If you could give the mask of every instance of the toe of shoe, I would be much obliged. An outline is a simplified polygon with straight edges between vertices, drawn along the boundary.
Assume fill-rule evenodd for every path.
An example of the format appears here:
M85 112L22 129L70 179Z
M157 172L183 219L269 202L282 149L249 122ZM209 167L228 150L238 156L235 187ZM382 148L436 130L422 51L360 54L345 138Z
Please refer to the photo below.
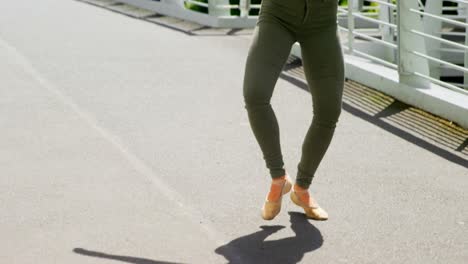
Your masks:
M318 220L327 220L328 218L328 214L323 208L319 207L318 208L314 208L310 210L309 211L307 215L311 218Z
M265 201L265 202L262 208L262 217L266 220L270 220L272 219L279 213L281 204L278 202L273 202Z

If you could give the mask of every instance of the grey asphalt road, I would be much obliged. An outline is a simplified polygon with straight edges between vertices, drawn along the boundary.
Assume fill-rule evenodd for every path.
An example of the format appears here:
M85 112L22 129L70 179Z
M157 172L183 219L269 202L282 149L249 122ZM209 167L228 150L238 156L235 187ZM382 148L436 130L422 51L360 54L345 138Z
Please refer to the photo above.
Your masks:
M330 220L322 222L305 219L301 211L286 196L280 215L270 222L260 219L260 208L269 186L269 176L249 126L242 99L242 77L250 38L235 36L190 36L169 28L145 22L72 0L4 1L0 9L0 235L0 263L135 263L139 264L174 263L468 263L468 166L450 161L344 110L335 135L311 187L311 192L330 215ZM310 94L279 78L272 101L279 121L286 168L294 179L302 141L312 117Z

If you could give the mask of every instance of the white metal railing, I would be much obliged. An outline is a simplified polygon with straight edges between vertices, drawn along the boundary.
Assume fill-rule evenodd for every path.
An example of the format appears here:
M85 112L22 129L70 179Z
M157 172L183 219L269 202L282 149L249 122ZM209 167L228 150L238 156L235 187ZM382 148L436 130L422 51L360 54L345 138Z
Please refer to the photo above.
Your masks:
M371 45L378 44L395 51L391 52L394 53L398 48L397 44L393 41L393 38L389 38L388 35L389 34L397 29L397 25L393 22L393 19L388 15L382 19L382 15L390 9L396 9L396 5L391 3L386 0L377 0L371 1L379 4L379 6L372 6L372 9L378 7L378 18L368 17L367 13L362 12L366 10L363 6L363 1L356 1L348 0L348 7L338 7L339 13L348 17L347 27L339 26L339 29L347 33L347 45L343 46L345 51L349 54L356 54L394 69L398 69L398 66L393 59L383 55L378 56L369 54L367 51L361 50L355 48L355 38L359 37L373 43ZM375 24L376 28L380 28L379 32L382 37L378 38L365 33L361 33L360 30L355 28L355 22L356 18L370 22ZM368 45L362 48L367 50Z
M468 0L448 0L458 4L454 7L443 7L443 0L426 0L424 6L421 0L400 0L396 1L388 0L348 0L348 7L338 7L340 22L346 21L346 27L340 25L339 29L347 33L347 42L344 48L348 54L355 54L398 70L402 82L412 83L421 86L427 86L429 82L437 83L449 89L467 94L468 80L468 56L466 51L468 47L467 26L467 12ZM239 0L237 4L230 4L230 0L211 0L203 2L192 0L118 0L118 1L156 11L161 14L172 16L206 25L218 27L253 27L258 19L258 15L250 15L252 10L260 10L261 4L252 4L252 0ZM464 75L464 81L459 83L441 81L445 75L457 75ZM464 30L447 32L443 30L445 23ZM363 27L363 22L373 26L374 35L369 34ZM206 13L194 11L187 8L186 4L205 9ZM454 15L443 14L444 9L459 12ZM454 37L466 39L462 42L453 41ZM364 1L376 4L372 6L365 6ZM232 10L238 10L239 15L232 15ZM465 58L460 62L461 53Z
M468 54L467 17L468 0L450 0L458 5L451 7L442 7L443 0L426 0L424 4L419 0L348 0L348 6L340 6L337 21L340 30L348 34L342 39L343 49L347 54L345 61L347 67L346 75L369 86L387 93L397 99L459 123L468 129ZM253 9L260 9L261 4L252 4L250 0L239 0L239 4L233 5L227 0L210 0L206 3L190 0L116 0L121 2L151 10L161 14L195 22L208 26L237 28L254 27L258 19L258 15L249 15ZM204 8L207 13L197 12L186 8L185 2ZM459 83L447 81L446 76L462 76L464 81ZM301 57L299 43L294 43L291 53ZM363 5L364 1L378 3L368 8ZM239 15L231 15L231 9L240 10ZM445 11L457 11L456 15L448 15ZM447 31L447 25L451 25L452 30ZM375 64L385 65L380 68ZM357 57L367 58L362 60Z
M373 2L379 4L369 9L378 10L378 18L371 17L363 13L362 0L348 0L348 8L339 7L340 16L346 15L348 19L347 27L339 26L340 30L347 33L347 43L343 43L344 50L350 55L355 54L397 70L400 77L400 82L421 87L426 87L432 82L462 94L468 95L468 43L467 31L468 25L467 20L468 16L466 10L468 6L468 0L449 0L459 4L455 7L443 7L443 0L427 0L425 6L420 0L398 0L395 5L391 0L365 0L369 2ZM368 34L356 29L353 22L357 19L361 19L374 23L378 27L380 38ZM456 70L459 76L464 76L463 83L455 83L441 80L443 70L452 70L452 76ZM365 46L361 44L362 49L357 48L357 39L365 40L373 45L378 45L382 47L378 53L374 54L369 53L367 49L369 45ZM457 32L453 31L447 32L442 30L448 25L462 30ZM442 13L446 10L458 11L458 15L447 15ZM452 56L453 62L446 58L445 54L458 54L458 56ZM465 39L461 42L450 39L454 37ZM464 61L459 61L459 54L464 54Z

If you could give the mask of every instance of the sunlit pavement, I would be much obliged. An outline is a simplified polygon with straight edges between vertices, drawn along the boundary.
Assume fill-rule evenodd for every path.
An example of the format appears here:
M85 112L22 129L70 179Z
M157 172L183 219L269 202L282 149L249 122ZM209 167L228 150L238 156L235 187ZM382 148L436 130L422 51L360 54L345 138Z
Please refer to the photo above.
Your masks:
M401 113L379 110L379 102L366 105L364 87L348 82L343 111L332 142L313 181L310 191L330 215L330 220L322 222L305 219L302 211L285 196L281 214L270 222L260 218L260 209L269 187L269 177L257 144L250 129L242 97L242 80L250 35L196 34L192 35L158 24L126 16L78 1L68 0L45 0L41 1L5 1L0 7L0 162L1 166L0 187L0 263L344 263L468 263L468 160L465 131L439 132L435 123L411 117L411 111L394 103ZM311 97L297 75L286 69L277 83L272 102L280 124L283 154L287 171L294 179L303 139L312 117Z

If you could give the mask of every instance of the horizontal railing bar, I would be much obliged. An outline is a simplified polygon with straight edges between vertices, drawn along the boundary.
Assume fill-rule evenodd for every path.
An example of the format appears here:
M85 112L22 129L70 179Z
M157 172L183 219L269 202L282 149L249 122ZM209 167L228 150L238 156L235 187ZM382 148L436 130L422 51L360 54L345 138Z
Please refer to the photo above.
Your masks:
M349 32L349 29L345 27L339 25L338 28L339 29L344 31Z
M397 8L397 5L396 5L392 3L386 2L379 0L366 0L369 2L373 2L377 3L393 8Z
M338 11L343 11L341 12L347 13L349 12L347 7L345 7L339 6L338 9ZM371 14L378 14L378 12L373 12L369 13L365 12L367 13L362 13L358 11L353 11L354 14L359 13L362 15ZM375 8L371 8L369 9L373 9Z
M468 4L468 1L464 0L445 0L448 1L464 4Z
M387 25L388 26L392 28L396 28L397 26L397 25L390 23L385 22L377 19L369 18L360 14L356 13L352 13L352 14L354 17L358 17L364 20L372 22L379 24Z
M198 6L207 7L208 9L208 3L198 2L199 1L186 0L187 3L193 4Z
M441 31L437 32L437 33L445 35L454 36L464 36L462 37L466 36L466 33L464 32L448 32Z
M360 13L360 15L365 16L373 16L378 15L378 12L369 12L367 13ZM338 11L342 12L339 14L346 14L346 15L350 12L346 9L338 8ZM354 14L358 13L357 11L355 12L352 13Z
M468 96L468 91L454 85L452 85L448 83L437 79L418 72L412 72L410 73L423 78L424 78L433 82L440 85L445 87L456 92L458 92L466 96Z
M337 10L343 12L345 14L349 13L348 9L346 8L347 9L340 7L338 7Z
M468 24L463 22L458 21L451 19L446 18L436 15L430 13L424 12L411 8L409 10L414 13L416 13L425 16L437 19L463 27L468 27Z
M364 6L360 9L365 10L369 10L378 9L381 7L377 6Z
M216 9L230 9L239 8L239 5L216 5L216 7L215 5Z
M449 82L445 82L449 84L454 85L463 89L467 89L468 88L468 84L457 83Z
M449 11L462 10L467 8L464 7L457 6L449 7L445 6L447 7L442 7L442 10L445 11Z
M372 37L365 34L364 34L357 32L354 29L353 34L353 35L362 37L363 38L367 39L371 41L377 42L381 44L389 47L394 49L398 49L398 47L397 45L390 42L384 41L383 40Z
M378 15L378 12L365 12L367 13L362 13L360 14L367 17L368 16L374 16ZM356 12L353 12L354 15Z
M373 56L355 49L353 49L353 53L355 53L367 58L371 60L376 61L385 65L389 67L394 69L398 69L398 67L397 65L381 59L377 57Z
M452 69L453 68L447 65L441 64L443 65L439 65L440 68L448 69Z
M412 53L416 55L441 64L446 65L458 70L468 73L468 68L462 67L458 65L448 62L441 60L425 54L416 51L412 51L411 49L410 53Z
M445 14L442 16L447 17L454 19L466 19L466 16L462 15L457 15Z
M467 50L468 50L468 46L451 41L443 39L443 38L436 37L429 34L427 34L417 30L410 30L412 33L436 40L441 42L447 44L457 47Z
M466 52L460 49L443 48L440 48L436 50L447 52L462 53L464 54Z

